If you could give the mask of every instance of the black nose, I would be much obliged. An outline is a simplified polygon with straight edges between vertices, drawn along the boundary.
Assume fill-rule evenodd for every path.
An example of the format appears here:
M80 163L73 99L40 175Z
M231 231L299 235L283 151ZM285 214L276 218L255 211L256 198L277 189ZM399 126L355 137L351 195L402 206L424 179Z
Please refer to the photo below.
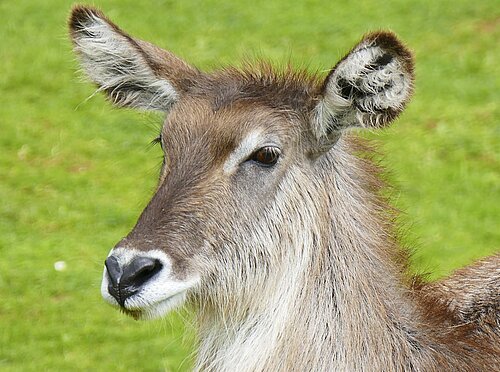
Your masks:
M111 295L116 299L121 306L124 306L125 300L134 294L140 291L144 284L163 268L160 260L147 257L135 257L125 265L121 265L115 256L109 256L105 261L105 265L107 270L107 274L109 279L108 290Z

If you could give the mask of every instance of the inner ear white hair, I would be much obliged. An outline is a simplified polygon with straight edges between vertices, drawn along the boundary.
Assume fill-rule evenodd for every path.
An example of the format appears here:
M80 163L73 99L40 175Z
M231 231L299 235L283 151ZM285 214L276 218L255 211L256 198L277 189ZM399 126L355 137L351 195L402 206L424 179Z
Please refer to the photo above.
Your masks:
M411 52L401 43L393 33L387 32L375 32L367 35L331 70L324 83L318 103L313 112L312 129L318 139L335 140L343 130L351 128L377 128L385 126L396 118L403 109L411 96L413 88L413 60Z
M77 6L73 9L69 22L70 33L75 50L84 71L98 86L98 90L106 93L113 103L117 105L149 110L167 111L178 99L184 88L181 83L189 80L186 75L196 75L197 71L172 54L144 41L134 39L120 29L99 11L88 7Z

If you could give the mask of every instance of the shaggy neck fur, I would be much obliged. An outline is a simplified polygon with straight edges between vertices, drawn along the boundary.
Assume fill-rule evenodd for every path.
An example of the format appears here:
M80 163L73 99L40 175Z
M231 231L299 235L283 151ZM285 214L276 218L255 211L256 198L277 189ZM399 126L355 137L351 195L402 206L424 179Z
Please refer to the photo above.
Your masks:
M250 371L261 370L328 370L333 366L342 371L395 364L404 365L405 356L413 351L407 339L412 333L414 314L404 300L406 291L396 283L401 283L400 274L387 258L387 239L393 240L381 214L383 209L376 197L368 194L367 188L375 187L375 183L365 171L363 161L356 159L344 149L347 145L342 139L337 147L315 164L322 180L314 179L303 182L309 175L294 173L284 177L280 190L287 190L287 198L278 196L278 210L285 208L299 218L283 221L283 232L277 248L283 254L281 264L276 262L276 269L270 271L259 290L248 294L246 299L234 299L236 304L240 303L245 308L228 311L213 313L210 308L200 312L202 328L200 334L199 369L218 370L240 370L243 365ZM393 353L402 360L393 360L394 356L382 351L389 344L399 349ZM382 360L389 355L392 361ZM294 226L286 226L293 220ZM349 169L357 170L350 175ZM304 185L300 190L295 185Z
M432 370L445 367L452 368L451 359L463 370L467 370L467 359L459 360L453 352L436 343L433 334L424 327L425 323L405 278L405 258L397 247L391 220L383 199L377 195L382 185L376 176L376 168L369 162L352 155L357 145L342 137L333 150L315 163L314 173L320 174L321 181L297 170L284 178L277 196L277 204L266 218L278 218L278 212L283 208L297 217L277 222L280 240L274 243L281 255L268 265L274 268L263 275L252 271L252 265L248 263L246 269L238 266L239 275L254 276L249 280L237 280L242 277L234 272L235 283L229 284L225 291L220 289L205 295L198 313L200 342L196 370L226 371L385 370ZM264 240L263 247L271 242L261 233L257 233L256 242ZM252 282L253 288L240 288L237 283ZM278 195L287 190L286 198Z

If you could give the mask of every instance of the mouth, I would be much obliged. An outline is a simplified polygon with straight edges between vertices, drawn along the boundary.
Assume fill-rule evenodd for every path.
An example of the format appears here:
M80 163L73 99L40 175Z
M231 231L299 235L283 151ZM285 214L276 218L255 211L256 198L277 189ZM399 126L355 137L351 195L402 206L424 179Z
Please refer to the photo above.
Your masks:
M146 303L138 304L144 301L136 300L135 303L128 305L126 300L125 305L119 307L121 312L137 320L149 320L161 317L184 303L186 296L186 291L182 291L166 298L152 303Z

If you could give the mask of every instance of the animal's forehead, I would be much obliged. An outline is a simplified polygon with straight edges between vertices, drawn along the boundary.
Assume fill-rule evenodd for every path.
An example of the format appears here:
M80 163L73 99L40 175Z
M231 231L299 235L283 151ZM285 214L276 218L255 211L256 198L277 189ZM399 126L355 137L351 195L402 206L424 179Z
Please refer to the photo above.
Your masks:
M216 71L209 74L204 74L187 88L188 94L193 97L205 98L210 101L214 110L219 110L240 102L245 102L250 104L266 106L278 111L290 111L303 112L310 109L319 91L320 85L320 78L316 75L301 70L295 71L290 67L280 70L275 69L270 65L263 62L254 65L248 65L240 69L231 67Z
M296 114L289 112L283 112L265 106L243 101L236 101L232 104L215 110L211 98L186 98L178 103L169 114L162 129L162 136L171 146L181 149L191 147L197 144L206 146L205 142L209 142L210 146L218 149L233 148L251 133L259 132L264 137L271 139L280 139L285 142L296 134L301 133L301 123Z
M196 144L210 147L219 151L225 148L232 149L251 133L258 132L265 136L279 138L284 142L302 132L307 122L309 114L315 105L320 87L318 76L302 71L297 72L292 70L276 71L268 65L261 64L256 66L249 66L245 69L228 68L208 74L203 74L195 81L186 84L185 91L180 100L173 107L164 125L163 134L172 147L177 147L181 151L185 148L193 148Z

